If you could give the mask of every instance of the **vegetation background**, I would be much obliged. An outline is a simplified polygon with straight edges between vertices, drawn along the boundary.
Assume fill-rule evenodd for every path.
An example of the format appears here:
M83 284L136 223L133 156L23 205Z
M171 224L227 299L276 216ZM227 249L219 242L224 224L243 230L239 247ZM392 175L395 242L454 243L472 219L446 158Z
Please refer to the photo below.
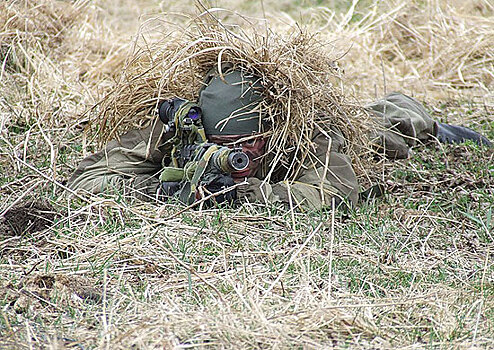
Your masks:
M194 1L123 0L109 1L8 0L0 3L0 348L109 348L443 348L490 348L494 341L494 219L494 151L473 145L417 147L409 160L397 162L381 161L380 170L387 192L386 198L364 203L352 211L294 212L277 206L246 205L237 209L189 211L174 205L156 206L115 196L82 197L65 189L66 180L82 158L96 149L96 134L87 130L88 112L115 85L138 37L140 25L159 18L166 28L166 12L194 12ZM267 19L277 31L299 23L333 44L344 74L342 90L363 104L396 89L422 100L436 119L469 126L494 140L494 6L491 0L431 0L277 1L211 1L212 5Z

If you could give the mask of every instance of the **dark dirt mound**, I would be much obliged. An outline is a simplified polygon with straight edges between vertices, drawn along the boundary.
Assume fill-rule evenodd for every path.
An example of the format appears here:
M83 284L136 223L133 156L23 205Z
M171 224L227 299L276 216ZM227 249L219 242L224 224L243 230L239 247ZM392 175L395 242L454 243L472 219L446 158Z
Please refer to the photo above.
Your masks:
M57 215L57 214L53 207L45 202L35 201L30 201L19 205L17 205L8 210L4 215L0 222L0 233L1 235L3 230L3 236L22 236L40 231L52 225Z

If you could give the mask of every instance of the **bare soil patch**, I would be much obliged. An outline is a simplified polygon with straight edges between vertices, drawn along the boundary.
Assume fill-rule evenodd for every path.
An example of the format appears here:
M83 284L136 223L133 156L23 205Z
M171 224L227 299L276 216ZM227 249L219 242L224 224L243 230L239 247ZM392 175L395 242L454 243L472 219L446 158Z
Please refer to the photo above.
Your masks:
M0 227L2 227L2 235L5 237L11 237L15 236L19 237L41 231L51 226L57 216L57 213L51 205L45 202L37 201L30 201L25 203L14 206L4 214L3 219L0 223Z

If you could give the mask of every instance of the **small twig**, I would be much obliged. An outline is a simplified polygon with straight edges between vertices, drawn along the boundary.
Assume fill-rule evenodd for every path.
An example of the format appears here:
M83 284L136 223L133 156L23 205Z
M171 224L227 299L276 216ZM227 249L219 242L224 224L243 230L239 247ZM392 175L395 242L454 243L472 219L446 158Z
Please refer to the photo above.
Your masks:
M37 262L26 272L23 271L24 276L22 277L24 278L26 277L33 272L36 267L42 262L44 261L40 259L38 262Z
M33 347L33 343L32 336L30 330L30 328L28 320L26 318L25 322L26 334L26 338L28 342L29 348L30 350L34 349Z
M54 308L58 311L62 312L66 312L65 311L56 305L49 301L32 292L22 288L20 292L26 295L26 296L34 298L41 302L46 304Z
M90 200L81 196L71 189L55 180L55 179L51 178L33 166L23 160L16 155L15 154L15 159L44 178L49 181L61 188L69 192L78 198L90 204Z
M288 181L286 182L288 198L289 202L290 210L292 225L292 231L295 232L296 230L296 226L294 212L294 208L293 203L292 194L289 182Z
M395 306L404 305L414 304L421 301L425 301L423 297L415 297L417 298L412 298L408 300L403 301L389 302L379 303L371 304L373 303L353 304L348 304L334 305L322 307L317 309L317 311L325 311L341 309L350 309L370 307L372 308L379 307ZM270 320L281 318L283 317L299 315L305 313L312 313L314 310L307 310L305 311L300 311L278 315L268 318Z
M39 122L40 117L38 111L37 112L36 110L38 119L36 123L43 137L50 148L50 160L53 179L57 178L56 177L56 152L53 144L50 139L46 134L44 130Z
M10 334L13 334L13 331L10 324L9 320L7 316L2 309L1 311L0 309L0 312L3 318L7 329Z
M323 205L325 202L324 184L325 182L329 167L330 158L331 158L332 138L328 135L325 136L328 137L328 144L325 157L325 161L323 175L321 179L320 188L321 201Z
M30 194L32 190L40 184L40 181L37 181L37 182L26 190L12 203L4 210L0 213L0 218L1 218L13 207L18 203L26 196Z
M336 207L335 203L335 199L333 196L332 201L332 205L331 222L331 226L330 247L329 266L328 287L328 298L331 298L332 286L332 272L333 252L335 221L335 213Z
M107 316L107 288L108 278L107 269L105 268L103 272L104 272L103 281L103 285L102 306L102 313L101 318L103 329L103 337L101 340L100 344L100 348L102 347L102 343L105 339L106 341L106 347L108 350L109 346L110 336L108 323Z
M488 268L488 264L490 252L490 246L488 246L487 249L485 256L484 266L482 275L481 286L481 297L479 305L479 309L476 320L473 338L473 342L472 342L474 345L476 340L480 318L485 299L484 294L484 289L486 273Z
M387 87L386 76L384 67L384 63L382 57L381 58L381 67L383 79L383 91L385 96L387 93Z

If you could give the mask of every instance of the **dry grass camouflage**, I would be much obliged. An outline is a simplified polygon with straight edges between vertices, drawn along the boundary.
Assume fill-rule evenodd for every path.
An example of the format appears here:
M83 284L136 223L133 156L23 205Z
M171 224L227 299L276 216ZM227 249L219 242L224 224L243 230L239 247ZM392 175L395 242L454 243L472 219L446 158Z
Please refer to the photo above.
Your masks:
M415 147L411 159L396 162L376 158L366 149L362 131L371 126L359 106L396 89L422 100L436 120L466 125L494 139L494 5L488 0L297 1L214 0L217 11L205 12L206 4L190 1L127 0L109 1L8 0L0 3L0 333L0 349L61 348L97 349L212 348L349 348L458 349L491 348L494 341L494 152L475 145ZM265 107L275 126L270 147L275 160L286 163L286 149L296 149L302 155L309 151L308 129L319 123L336 123L352 142L348 151L353 157L362 184L384 183L388 194L347 211L292 212L283 207L250 204L234 209L187 210L176 204L151 205L123 195L85 197L67 190L64 182L84 156L98 149L98 143L132 128L150 123L158 99L176 94L195 99L204 72L218 61L218 52L222 61L230 61L261 76L269 94Z

